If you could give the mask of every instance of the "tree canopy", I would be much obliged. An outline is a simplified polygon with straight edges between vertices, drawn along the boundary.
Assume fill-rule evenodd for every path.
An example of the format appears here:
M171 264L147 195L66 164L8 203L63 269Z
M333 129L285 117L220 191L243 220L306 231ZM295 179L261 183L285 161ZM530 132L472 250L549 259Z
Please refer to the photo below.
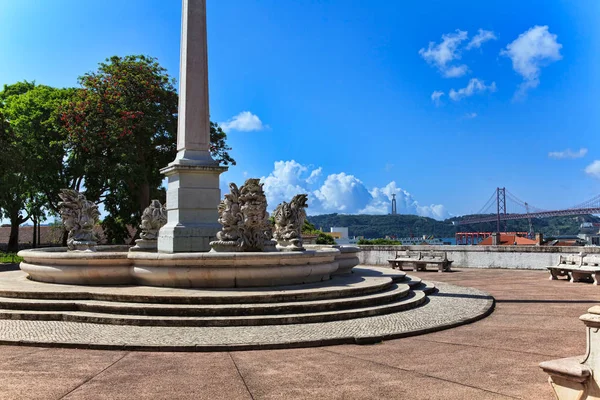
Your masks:
M80 88L54 88L26 81L6 86L0 94L0 146L7 157L0 160L0 212L17 227L33 214L44 214L42 205L46 205L50 212L57 212L58 191L63 187L84 191L89 200L102 203L107 214L102 223L110 242L120 243L129 235L127 225L137 227L142 213L152 198L165 199L161 169L175 158L176 147L178 96L174 81L155 58L138 55L121 57L114 56L101 63L96 71L87 73L79 78ZM223 165L235 164L226 141L227 135L218 124L211 122L210 135L212 156Z

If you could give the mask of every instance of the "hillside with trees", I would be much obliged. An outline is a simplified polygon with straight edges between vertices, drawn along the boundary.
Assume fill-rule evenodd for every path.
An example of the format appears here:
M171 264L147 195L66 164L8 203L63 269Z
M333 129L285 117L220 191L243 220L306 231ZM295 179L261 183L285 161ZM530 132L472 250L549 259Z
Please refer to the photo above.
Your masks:
M438 238L453 238L457 232L472 231L490 232L496 230L496 222L471 225L455 225L461 218L455 217L441 221L430 218L413 215L361 215L327 214L308 216L308 220L315 226L324 231L328 231L330 227L349 227L349 236L362 236L366 238L383 238L387 236L404 237L427 235L433 235ZM534 231L543 233L547 237L559 235L573 235L579 232L580 224L584 222L600 222L600 218L590 215L585 216L557 217L538 219L532 219ZM507 221L507 231L521 231L525 232L529 230L528 221L524 220Z

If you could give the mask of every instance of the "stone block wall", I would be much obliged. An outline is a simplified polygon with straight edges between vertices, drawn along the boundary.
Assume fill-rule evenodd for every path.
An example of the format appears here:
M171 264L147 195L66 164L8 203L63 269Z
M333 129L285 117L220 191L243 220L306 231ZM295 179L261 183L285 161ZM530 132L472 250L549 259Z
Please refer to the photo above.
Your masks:
M600 254L600 247L566 246L549 247L545 246L434 246L427 245L408 246L360 246L362 252L358 254L361 265L388 265L387 260L395 257L396 251L402 250L421 251L446 251L449 259L455 261L452 265L456 267L479 268L504 268L543 269L551 265L556 265L560 254L577 254L581 252L588 254Z

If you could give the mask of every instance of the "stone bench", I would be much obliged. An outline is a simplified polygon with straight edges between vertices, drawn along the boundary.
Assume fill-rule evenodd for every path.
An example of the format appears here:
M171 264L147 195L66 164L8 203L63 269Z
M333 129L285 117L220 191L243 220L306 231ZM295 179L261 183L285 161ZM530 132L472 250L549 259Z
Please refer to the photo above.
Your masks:
M600 368L600 306L593 306L583 315L579 318L586 326L587 334L587 339L586 354L580 357L572 357L543 362L540 364L540 368L549 375L549 382L558 400L588 400L600 398L600 387L598 384Z
M550 273L550 280L555 280L562 276L568 276L570 282L576 282L593 280L594 285L597 285L600 280L600 255L585 255L579 254L577 255L573 255L559 256L559 260L558 265L546 267Z
M450 271L450 268L453 261L447 259L447 252L425 251L414 251L406 250L404 251L396 251L396 255L394 259L387 259L393 269L396 268L403 270L405 264L410 264L415 271L425 271L428 264L438 265L438 272L446 272Z

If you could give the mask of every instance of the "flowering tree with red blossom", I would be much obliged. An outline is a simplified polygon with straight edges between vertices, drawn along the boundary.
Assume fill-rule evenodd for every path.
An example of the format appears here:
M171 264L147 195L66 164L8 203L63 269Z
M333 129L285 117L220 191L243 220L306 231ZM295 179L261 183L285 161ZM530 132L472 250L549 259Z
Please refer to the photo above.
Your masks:
M73 100L62 106L59 117L69 136L70 156L86 160L84 184L88 200L102 202L108 215L102 222L109 241L119 243L128 236L127 225L137 227L143 211L153 197L164 200L165 194L161 185L163 178L159 170L174 159L176 152L176 141L178 97L174 81L154 58L143 56L114 56L100 64L97 71L88 73L79 78L81 88ZM226 144L226 135L218 125L211 123L211 151L214 158L224 165L235 164L228 152L230 148Z

